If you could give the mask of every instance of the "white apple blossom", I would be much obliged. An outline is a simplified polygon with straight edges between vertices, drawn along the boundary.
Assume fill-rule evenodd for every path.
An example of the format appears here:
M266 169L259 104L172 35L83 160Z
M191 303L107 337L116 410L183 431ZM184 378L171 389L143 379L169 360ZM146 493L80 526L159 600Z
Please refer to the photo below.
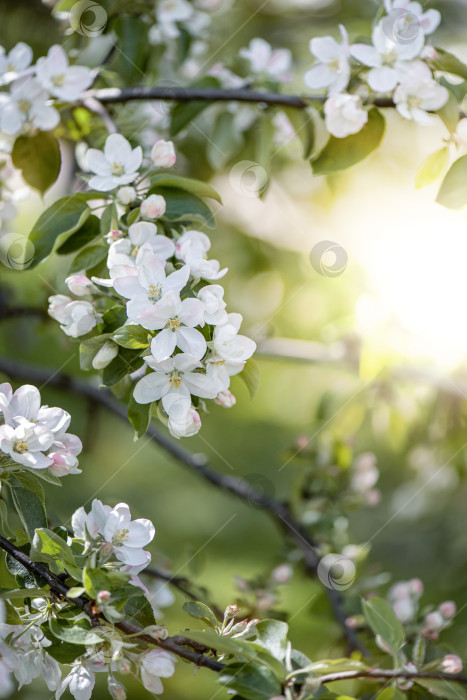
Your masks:
M185 415L178 416L175 418L169 416L168 425L169 432L172 436L178 439L184 437L190 437L198 433L201 427L201 419L194 407L190 407L188 411Z
M292 59L291 52L287 49L273 49L268 42L261 38L255 38L251 40L248 48L242 48L239 53L240 56L247 59L250 63L252 72L256 74L263 75L269 79L281 82L291 79L288 73L291 67Z
M425 11L420 3L409 0L384 0L385 11L389 14L393 13L396 22L399 17L397 32L403 36L413 37L417 29L421 30L424 35L430 35L436 30L440 23L441 19L441 15L439 11L431 8Z
M233 407L236 403L236 399L235 395L231 393L228 389L227 389L220 392L219 393L214 400L216 404L224 407L225 408L229 408Z
M304 76L304 81L308 88L314 90L327 88L330 95L338 93L346 89L350 78L350 67L349 62L350 56L350 52L347 32L343 26L339 25L342 41L340 44L333 38L329 36L313 38L310 42L310 52L318 59L319 63L307 71Z
M156 11L156 15L158 23L158 27L163 35L169 38L175 38L179 36L180 32L177 23L186 21L192 18L194 10L190 3L185 0L163 0L157 4Z
M102 346L92 360L92 364L93 368L99 370L104 368L109 365L112 360L117 356L118 352L118 345L112 341L108 339Z
M31 65L33 57L33 52L30 46L22 42L18 42L7 54L4 48L0 46L0 84L6 84L22 76Z
M56 700L59 700L67 688L68 688L75 700L89 700L91 699L95 683L95 674L83 664L79 663L74 665L70 673L62 681L56 692Z
M108 191L114 189L120 185L125 185L133 182L138 176L138 171L142 162L142 150L140 146L133 149L128 141L120 134L115 133L108 136L103 151L91 148L87 151L86 158L88 169L97 174L89 180L89 186L100 191Z
M210 280L217 280L223 277L227 272L227 268L220 270L220 263L216 260L207 260L207 253L211 247L211 243L207 235L199 231L193 230L188 230L179 238L176 244L176 257L189 265L192 276L196 278L202 278Z
M111 244L107 261L108 267L112 278L112 268L119 266L135 267L144 261L143 253L138 256L139 251L143 246L155 255L160 259L164 261L173 256L175 249L174 243L166 236L162 235L158 235L158 230L156 225L150 222L139 222L129 226L127 237L123 237Z
M135 188L127 185L120 188L117 192L117 199L120 204L126 206L132 202L137 198L137 194Z
M218 384L214 378L198 371L202 366L197 359L185 353L180 353L171 358L158 362L154 357L150 356L144 358L147 364L153 371L147 374L136 384L133 395L136 401L142 404L149 403L162 399L162 404L168 415L176 417L172 410L172 398L169 394L175 394L186 406L186 413L191 405L191 395L209 399L214 399L219 391Z
M344 138L350 135L357 133L361 130L368 120L368 112L362 106L361 100L359 96L346 93L341 93L330 96L326 101L324 107L326 127L330 134L338 138Z
M46 428L38 425L25 419L21 419L20 424L15 428L9 425L4 425L0 426L0 449L3 453L8 454L13 461L26 467L37 469L43 469L48 467L52 464L52 460L43 453L50 449L54 441L53 433Z
M48 94L34 77L25 77L13 82L9 94L0 93L0 130L10 135L15 135L32 127L47 131L54 129L60 121L60 116L57 110L47 103L49 98Z
M112 509L109 505L104 505L99 499L93 499L90 512L86 514L84 507L80 507L73 513L71 521L73 530L75 537L87 541L90 539L95 539L103 529L108 515Z
M155 534L155 529L151 521L144 519L131 520L131 514L128 505L124 503L119 503L108 513L103 526L100 531L105 542L111 543L116 558L123 563L132 567L146 566L151 559L150 554L142 548L151 542Z
M227 321L226 304L223 299L224 291L223 287L219 285L207 285L202 287L198 294L198 298L201 300L204 306L204 319L206 323L213 325L225 323Z
M152 693L159 694L163 692L163 686L160 678L169 678L175 673L175 665L178 659L171 653L161 649L157 649L147 652L142 656L141 665L141 677L144 687Z
M173 353L176 347L200 361L206 351L206 342L202 334L194 326L203 325L204 306L200 300L192 298L186 298L182 300L176 292L170 291L154 304L152 308L137 315L140 319L144 314L144 321L143 326L159 332L151 343L151 350L156 361L160 362L170 357Z
M84 301L74 301L64 295L53 295L49 300L49 315L60 323L61 328L65 334L71 337L76 338L89 333L102 319L102 315L98 313L90 302Z
M75 65L70 66L67 55L60 45L55 45L49 48L47 56L39 59L36 66L36 74L39 81L44 88L52 95L62 100L69 101L73 101L79 99L81 93L91 85L94 79L94 72L87 67Z
M165 308L162 302L168 293L178 293L186 286L189 276L189 266L184 266L168 275L166 275L164 263L155 255L149 254L144 256L139 266L133 269L128 268L127 272L131 271L131 275L117 277L114 281L114 288L121 295L128 299L127 308L128 318L149 330L164 328L167 318L161 327L160 310ZM192 300L197 302L202 309L202 304L196 300Z
M70 276L65 279L65 283L72 294L79 296L85 296L90 295L98 291L97 289L90 279L83 275L75 275Z
M213 347L217 356L229 363L233 363L238 364L244 362L252 356L256 349L256 343L248 337L238 334L242 320L242 316L237 313L230 313L226 323L215 327L213 339Z
M143 218L148 219L155 219L159 218L165 214L166 208L166 202L164 198L160 195L152 194L147 197L141 204L140 210Z
M423 64L417 65L413 70L407 72L405 78L397 88L394 93L394 100L397 110L404 118L413 120L422 126L435 124L437 119L432 115L428 114L428 111L436 111L445 105L449 97L448 90L433 79L429 68Z
M383 93L392 92L395 88L404 78L408 63L420 55L424 45L424 34L420 31L411 43L400 43L390 38L384 30L383 26L381 21L374 29L372 35L373 46L362 44L355 44L350 47L351 55L363 64L371 68L367 76L368 84L374 91Z
M155 166L161 168L170 168L176 163L176 156L173 141L158 140L151 149L151 157Z

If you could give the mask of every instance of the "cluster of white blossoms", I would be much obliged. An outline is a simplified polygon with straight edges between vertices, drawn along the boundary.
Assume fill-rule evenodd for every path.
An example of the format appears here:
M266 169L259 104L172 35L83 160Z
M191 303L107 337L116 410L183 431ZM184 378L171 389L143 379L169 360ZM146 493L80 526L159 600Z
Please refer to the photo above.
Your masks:
M172 229L169 236L161 233L156 221L167 211L163 196L152 194L140 201L140 219L124 228L110 231L106 237L109 244L107 263L109 278L87 278L84 274L73 275L66 280L69 289L76 296L90 299L74 299L65 295L54 295L49 300L49 314L58 321L66 335L76 338L87 334L99 325L102 317L95 304L107 294L118 294L126 305L127 325L137 325L148 331L150 347L144 357L147 373L135 384L134 399L141 405L160 401L167 417L169 430L175 437L186 437L198 432L201 425L199 413L191 399L212 399L224 407L231 407L236 401L229 389L231 376L240 373L256 348L255 342L239 333L242 320L241 314L227 313L223 287L217 283L226 273L217 260L208 258L211 242L204 232L187 228ZM89 181L90 186L104 191L115 190L116 201L127 205L139 198L136 189L130 185L138 179L142 158L141 147L133 149L122 135L113 134L108 137L103 152L91 148L87 155L88 166L95 174ZM176 161L172 142L158 141L152 149L152 165L158 167L170 167ZM110 338L93 359L93 368L100 369L108 365L118 353L118 347Z
M61 408L55 407L41 406L40 390L31 385L25 385L13 392L10 384L0 384L0 416L3 420L0 430L0 464L1 468L19 465L33 469L47 469L55 476L61 476L80 473L77 456L82 451L82 444L78 437L67 432L71 419L70 414Z
M364 105L360 89L355 93L347 92L352 75L352 58L356 63L358 78L366 82L368 88L379 96L391 97L397 110L404 118L413 120L422 125L432 125L434 117L428 113L440 110L448 100L448 90L435 80L428 62L437 56L435 49L425 43L426 37L436 30L442 16L435 10L424 11L420 3L407 0L385 0L385 14L373 29L372 44L349 44L348 36L344 27L340 25L341 43L330 37L313 38L310 42L310 50L319 62L305 73L304 78L307 87L313 90L327 88L328 96L324 106L326 129L337 138L342 138L360 131L368 119L368 112Z
M8 53L0 46L0 86L6 87L9 91L0 93L0 132L4 132L7 136L16 136L34 129L46 131L54 129L60 121L60 115L52 101L68 102L76 100L80 97L83 91L90 87L95 78L96 72L84 66L70 65L66 54L61 46L55 45L50 48L46 57L40 57L33 66L33 53L31 47L21 41Z

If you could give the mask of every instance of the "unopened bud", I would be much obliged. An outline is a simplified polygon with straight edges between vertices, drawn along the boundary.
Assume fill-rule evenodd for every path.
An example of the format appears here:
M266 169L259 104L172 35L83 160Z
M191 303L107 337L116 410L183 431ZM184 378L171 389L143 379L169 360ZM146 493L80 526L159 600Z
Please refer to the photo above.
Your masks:
M152 625L145 628L144 632L153 638L159 641L165 640L168 636L168 632L166 628L161 626L156 625Z
M430 632L436 632L440 631L443 627L445 623L444 619L441 613L437 611L427 614L424 621L425 625L425 629Z
M129 204L135 200L137 196L136 190L130 186L123 186L118 190L117 195L117 199L119 203L125 206Z
M220 392L214 400L215 403L226 408L232 408L236 403L236 398L229 390L225 390Z
M109 601L111 597L111 593L107 590L102 590L98 592L96 600L99 606L100 605L106 605Z
M126 690L124 686L120 682L116 681L113 677L109 676L108 679L108 690L110 695L117 700L126 700L127 696Z
M444 658L441 663L441 667L444 672L451 674L457 674L461 672L463 668L463 664L461 659L457 655L451 654L447 654Z
M355 615L350 617L346 618L345 623L346 627L347 627L351 629L357 629L359 625L358 619Z
M295 443L298 450L302 450L306 449L310 441L308 436L303 434L298 436Z
M238 606L234 604L235 605L230 605L226 607L225 611L225 615L228 617L232 617L238 613Z
M454 601L446 601L441 603L438 609L441 614L446 621L452 618L456 615L457 607Z
M173 141L158 140L154 145L151 152L151 157L156 167L167 168L172 167L176 161L176 156Z
M420 597L423 593L424 589L424 585L422 581L417 578L415 578L410 580L409 585L410 592L414 595Z
M77 296L82 296L89 295L97 291L97 289L90 279L84 275L71 275L64 280L69 289L71 293Z
M145 199L141 204L141 215L146 219L156 219L164 215L166 208L166 202L164 198L160 195L152 194Z
M291 566L288 564L281 564L275 568L272 572L271 576L272 580L278 584L286 584L291 579L293 571Z
M123 236L123 232L117 229L112 229L105 237L108 243L110 244L122 238Z
M119 350L117 344L109 340L104 343L95 356L92 361L92 367L97 370L103 369L108 366L117 355Z

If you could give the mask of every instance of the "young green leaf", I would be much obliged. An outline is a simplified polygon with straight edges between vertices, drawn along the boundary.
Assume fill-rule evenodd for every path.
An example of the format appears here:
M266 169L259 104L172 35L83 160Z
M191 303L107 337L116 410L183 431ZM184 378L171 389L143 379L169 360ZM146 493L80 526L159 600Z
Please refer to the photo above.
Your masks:
M157 193L163 196L166 202L167 208L163 218L170 222L183 221L204 223L210 227L214 227L213 218L213 214L210 208L206 205L202 199L184 189L167 187L157 187Z
M436 201L440 204L448 208L455 209L459 209L467 204L467 156L462 156L454 162L448 171L441 185Z
M119 353L103 371L103 382L105 385L110 387L116 384L128 374L130 374L143 365L143 360L140 356L141 351L128 349L124 348L120 348Z
M327 174L339 171L350 167L363 160L379 146L385 131L385 120L383 115L374 107L368 114L368 121L359 133L343 138L338 138L331 136L328 142L316 159L312 161L313 174Z
M219 682L228 688L237 692L246 700L268 700L272 697L282 695L282 690L280 681L270 668L253 664L232 663L220 673Z
M450 52L440 48L436 48L436 57L429 62L433 70L435 70L450 73L458 76L466 80L467 78L467 65Z
M97 244L95 245L89 246L80 252L74 259L69 270L70 274L78 273L83 270L87 270L92 267L93 267L106 258L108 253L108 247L102 244Z
M146 432L150 423L152 408L152 403L144 404L140 404L135 401L131 394L128 404L128 418L135 431L135 439L141 438Z
M394 655L399 651L405 640L405 634L403 626L398 619L389 603L383 599L376 597L362 601L363 611L367 622L373 632L381 638L391 651Z
M415 183L417 188L421 188L431 184L437 180L442 175L448 164L449 160L449 150L448 146L446 146L429 155L422 165L417 174Z
M26 532L30 540L33 540L36 528L42 528L47 527L47 518L44 504L40 497L37 493L29 488L26 488L20 484L17 486L10 481L12 497L16 509L20 517Z
M199 602L186 602L183 606L183 610L187 613L194 618L199 619L207 623L211 628L216 628L218 624L217 618L208 606L203 603Z
M91 213L87 203L76 197L72 196L59 199L42 213L34 225L29 235L29 239L34 246L35 252L31 266L35 266L49 255L53 248L59 236L70 235L79 229L84 223Z
M444 698L447 700L467 700L467 689L462 684L454 682L456 680L451 681L431 679L417 679L417 684L421 686L437 697Z
M32 543L30 556L33 561L38 561L45 562L55 573L63 573L66 571L77 580L81 581L82 574L81 569L77 566L75 558L71 549L62 538L51 530L45 528L41 528L36 530Z
M81 249L97 237L100 233L100 222L98 217L94 215L90 215L78 231L73 234L62 244L56 250L57 254L62 255L67 255Z
M49 133L40 131L33 135L23 135L16 138L11 155L14 166L22 171L22 176L27 183L44 194L57 179L61 169L61 154L58 140Z
M282 621L272 620L263 620L256 624L257 639L255 641L256 645L258 643L270 652L274 657L280 661L284 660L287 644L288 624Z
M151 179L151 187L149 194L158 193L158 187L173 187L187 191L199 197L207 197L215 200L222 204L222 200L218 192L209 184L198 180L168 173L155 174Z
M119 328L113 333L112 338L115 342L122 347L132 349L143 349L149 346L148 338L149 334L147 330L138 325L130 324Z
M210 105L210 101L191 101L186 103L180 102L175 105L171 112L170 136L174 137L186 126L192 121L205 109ZM195 88L214 88L219 87L219 82L216 78L208 76L193 83L190 87Z
M255 397L255 396L259 387L260 379L260 373L258 365L254 359L250 358L246 362L245 366L239 376L244 382L249 392L251 400Z
M49 626L51 633L58 639L73 644L91 646L103 643L104 638L103 634L98 628L93 629L89 621L85 620L73 621L75 620L60 620L52 617L49 621Z

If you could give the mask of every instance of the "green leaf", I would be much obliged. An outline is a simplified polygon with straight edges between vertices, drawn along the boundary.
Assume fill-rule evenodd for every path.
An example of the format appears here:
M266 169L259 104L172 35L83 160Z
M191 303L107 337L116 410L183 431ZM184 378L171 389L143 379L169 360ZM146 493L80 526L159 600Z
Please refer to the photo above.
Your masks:
M417 174L415 184L417 188L421 188L431 184L439 178L447 167L449 159L449 147L446 146L429 155L422 165Z
M43 194L57 180L61 166L61 154L58 140L49 133L40 131L34 135L28 136L23 135L16 138L11 155L14 166L22 171L22 176L27 183L38 190Z
M34 533L36 528L40 528L47 527L47 518L43 502L39 496L33 491L20 485L16 487L10 480L13 501L30 541L34 539Z
M169 174L162 173L153 176L151 179L151 187L149 194L154 193L158 193L158 187L173 187L184 190L200 197L207 197L215 200L222 204L222 199L218 192L209 184L195 179Z
M215 628L219 625L216 617L212 611L208 606L203 603L199 602L187 602L182 606L184 611L188 613L191 617L202 620L207 623L210 627Z
M13 482L13 486L18 485L17 481L24 487L29 489L34 492L45 506L45 498L44 489L41 482L36 474L29 471L24 471L22 472L15 472L14 478L9 481Z
M209 163L214 170L220 170L242 146L244 141L242 133L237 129L234 128L235 115L230 112L221 112L217 117L213 130L206 147L206 156Z
M255 397L255 396L259 387L260 379L260 373L258 365L254 359L250 358L246 362L245 366L239 376L244 382L249 392L251 400Z
M312 161L313 174L326 174L336 172L352 166L364 159L379 146L385 131L385 121L383 116L377 109L373 108L368 112L368 121L359 133L343 138L338 138L331 136L327 144L316 159Z
M149 24L141 18L134 15L125 13L119 15L112 20L111 27L115 32L118 38L118 51L112 66L116 73L130 84L141 81L144 74L147 58L149 43L147 37Z
M171 222L180 221L206 223L209 227L214 227L213 218L213 214L209 207L204 202L204 201L195 195L183 189L164 187L158 187L157 192L165 198L167 208L163 218Z
M132 349L143 349L149 347L148 335L150 335L147 330L138 325L130 324L117 329L113 334L112 338L115 342L122 347Z
M244 640L237 638L232 638L218 635L212 628L205 630L193 630L183 631L183 635L220 652L230 654L235 656L241 660L248 660L252 659L257 655L257 651L253 645Z
M276 620L264 620L256 624L257 638L254 642L259 644L269 651L274 657L280 661L284 660L287 644L288 624L282 621Z
M313 115L306 109L298 109L290 107L281 107L281 109L286 115L303 147L303 156L306 160L311 156L315 142L315 127Z
M100 235L100 222L98 217L94 215L90 215L79 230L73 234L61 245L56 250L57 254L62 255L66 255L74 252L82 248L98 236Z
M405 634L403 626L397 618L392 608L388 602L378 597L374 597L369 600L362 600L363 611L367 622L375 634L380 636L383 641L389 648L393 654L397 653L405 641Z
M61 620L52 617L49 621L49 628L53 635L58 639L71 644L90 646L103 643L104 635L98 628L92 628L89 621L85 620L73 621Z
M406 694L402 692L398 688L392 687L388 687L383 690L377 694L375 700L403 700L406 698Z
M111 230L117 226L118 222L118 213L116 205L113 201L105 208L102 214L100 224L100 233L104 236L108 234Z
M429 62L432 69L453 74L462 77L465 81L467 78L467 65L465 64L453 54L443 49L436 48L437 57Z
M434 695L438 697L445 698L448 700L467 700L467 689L462 684L451 681L432 679L417 679L417 684L430 691Z
M105 332L110 334L115 331L122 326L123 326L127 319L126 307L121 305L115 305L109 309L104 313L103 317Z
M43 212L34 225L29 235L29 239L34 246L35 252L31 266L35 266L50 254L59 236L72 234L81 227L90 214L90 210L87 204L78 198L73 196L60 199Z
M50 632L47 627L44 630L47 638L53 643L47 646L47 653L51 655L54 659L60 663L67 664L71 664L74 660L86 653L86 647L76 644L71 644L58 639L53 635Z
M459 106L458 101L453 93L449 90L449 96L448 100L444 106L437 112L440 117L448 130L452 134L456 130L459 119Z
M95 244L97 245L90 246L81 251L74 259L69 269L70 275L93 267L106 258L108 253L108 247L104 244Z
M128 418L135 431L135 439L138 439L143 436L146 432L150 423L151 417L152 403L142 404L137 403L131 394L128 404Z
M103 383L109 387L113 386L126 376L142 366L143 360L140 356L140 351L123 348L120 348L119 353L109 365L103 369Z
M191 101L186 103L177 103L173 108L171 112L170 137L174 137L186 126L192 121L205 109L210 105L210 101ZM190 85L191 88L215 88L219 87L219 81L213 77L206 77L197 81Z
M263 197L267 190L270 182L269 175L271 168L271 159L273 147L273 140L275 132L275 128L272 122L270 111L260 117L255 125L255 134L253 155L253 159L264 171L263 181L260 183L261 187L257 193L259 197Z
M123 609L127 620L143 628L156 624L153 610L151 605L145 597L141 597L137 598L132 598L128 600Z
M51 530L45 528L37 529L33 539L30 556L33 561L39 561L47 563L52 570L56 573L63 573L66 571L77 580L81 581L82 574L81 569L77 566L75 558L71 549L62 538Z
M16 583L20 588L31 590L42 587L44 583L42 579L32 573L18 561L10 555L6 553L5 560L6 570L13 576L15 577ZM30 549L29 545L24 545L17 548L26 554L29 554Z
M281 683L271 669L267 667L250 664L235 663L230 665L220 673L219 682L223 685L237 692L246 700L268 700L272 697L281 695L282 692Z
M467 204L467 156L465 155L456 160L449 169L441 185L436 201L440 204L451 209L459 209Z

